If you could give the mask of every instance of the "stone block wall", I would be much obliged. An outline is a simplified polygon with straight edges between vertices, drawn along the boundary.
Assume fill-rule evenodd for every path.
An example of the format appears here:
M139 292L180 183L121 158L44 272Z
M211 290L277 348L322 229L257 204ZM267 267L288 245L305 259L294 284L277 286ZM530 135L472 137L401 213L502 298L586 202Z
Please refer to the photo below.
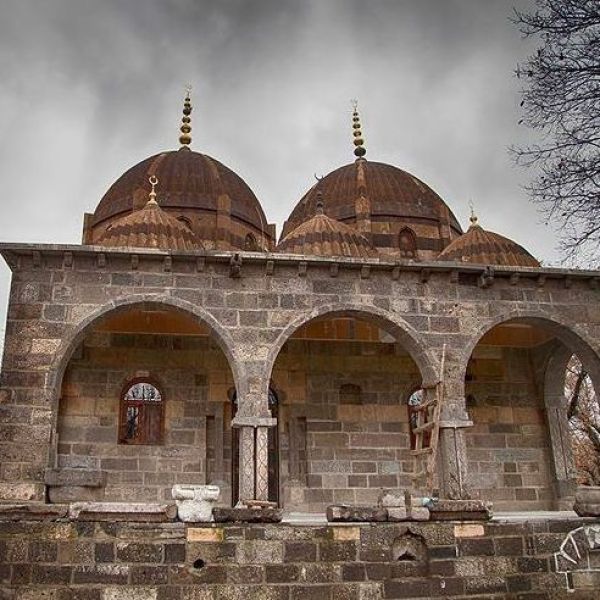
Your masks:
M496 510L549 510L555 508L551 446L544 404L543 387L539 385L534 366L534 357L536 349L492 347L477 347L467 369L467 410L475 426L466 430L466 435L469 481L474 495L493 502Z
M570 574L556 572L554 555L567 534L585 523L581 519L528 523L487 523L365 524L358 526L231 525L227 526L187 527L181 523L130 523L50 521L0 522L0 597L4 600L266 600L368 600L434 598L485 600L598 600L600 585L600 554L581 544L582 560L569 566Z
M209 401L220 400L221 407L228 397L211 398L231 385L231 375L225 358L209 337L125 334L97 332L87 337L82 346L70 362L64 378L58 416L58 468L93 469L103 471L107 482L98 499L109 501L145 502L171 500L171 486L176 483L206 483L207 414ZM161 384L164 406L164 443L151 445L128 445L119 443L119 404L124 385L130 380L142 376L150 376ZM74 497L68 500L87 499Z

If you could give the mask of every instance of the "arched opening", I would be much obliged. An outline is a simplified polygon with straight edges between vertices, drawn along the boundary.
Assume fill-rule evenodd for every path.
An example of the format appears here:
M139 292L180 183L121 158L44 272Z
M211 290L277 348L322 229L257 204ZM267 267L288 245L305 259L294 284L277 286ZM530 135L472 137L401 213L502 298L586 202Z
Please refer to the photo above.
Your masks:
M572 355L567 364L565 371L564 393L565 407L577 484L591 486L600 486L600 400L590 376L584 365L577 355Z
M398 235L399 255L404 258L415 258L417 254L417 243L416 236L413 230L409 228L403 228Z
M466 408L475 426L465 431L467 450L469 484L474 495L493 502L496 510L547 510L571 508L576 481L567 420L566 375L567 364L574 352L593 370L598 368L598 358L588 345L567 327L546 319L531 317L521 317L500 322L485 332L473 349L467 364L465 379Z
M406 400L415 387L422 385L423 378L416 361L403 343L397 341L401 334L398 326L368 313L355 311L338 311L313 318L294 330L283 345L274 363L273 376L287 399L279 407L280 451L280 481L285 508L292 511L319 512L332 503L375 505L383 488L399 491L411 486L411 476L414 466L410 451L410 431Z
M278 504L280 500L279 479L279 427L277 425L268 429L267 437L268 453L268 501ZM237 413L238 405L238 398L235 390L230 390L231 402L230 418L228 420L231 438L232 499L239 498L239 440L240 432L239 428L231 428L231 422ZM279 411L280 399L278 394L271 385L268 392L268 403L271 416L279 422Z
M76 484L70 485L66 476L61 478L61 485L49 485L49 497L52 502L84 500L147 502L172 501L171 489L174 484L218 483L223 489L220 501L228 503L231 485L230 466L224 453L225 431L223 425L228 403L227 390L235 383L229 361L209 326L193 315L176 307L158 303L141 303L120 307L91 322L74 340L74 350L65 362L57 410L56 438L57 444L51 468L77 475Z

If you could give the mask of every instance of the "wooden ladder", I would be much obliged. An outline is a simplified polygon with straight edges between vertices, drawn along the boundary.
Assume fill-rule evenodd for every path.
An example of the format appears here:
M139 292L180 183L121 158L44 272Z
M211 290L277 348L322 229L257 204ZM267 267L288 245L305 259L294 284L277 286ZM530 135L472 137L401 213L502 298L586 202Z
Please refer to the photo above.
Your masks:
M444 383L443 379L445 363L446 345L443 344L439 380L436 386L435 395L421 404L413 407L416 417L416 423L412 431L415 437L415 446L411 453L415 460L415 471L412 477L414 483L425 478L427 492L431 493L433 488L433 480L436 464L441 409L444 397ZM429 433L428 444L425 443L425 435ZM425 458L425 464L423 469L423 458Z

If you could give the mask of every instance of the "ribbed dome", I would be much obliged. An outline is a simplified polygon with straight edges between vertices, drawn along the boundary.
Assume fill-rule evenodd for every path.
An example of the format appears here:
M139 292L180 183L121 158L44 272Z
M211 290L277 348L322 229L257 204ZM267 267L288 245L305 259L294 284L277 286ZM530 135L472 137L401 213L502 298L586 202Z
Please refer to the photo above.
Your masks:
M145 248L156 248L164 250L179 250L190 251L202 249L202 245L191 230L183 223L168 214L154 202L150 201L144 207L113 222L97 242L100 245L110 247Z
M156 175L161 183L158 192L160 204L163 210L187 222L198 238L208 243L208 247L214 246L226 237L229 246L243 248L245 239L248 234L271 242L265 215L256 197L244 181L230 169L211 157L185 148L177 151L169 151L149 157L128 170L112 185L101 200L90 220L90 241L95 243L110 223L135 209L143 207L147 199L148 176ZM217 214L227 214L232 224L224 225L217 221Z
M361 258L377 257L377 252L366 238L354 229L319 212L318 213L289 233L286 237L281 240L276 249L278 252L307 255L328 256L343 256Z
M484 229L477 223L477 218L472 218L473 223L464 235L455 240L438 256L437 260L445 261L464 262L489 265L535 267L540 267L540 263L525 249L515 242L499 234Z
M462 233L459 223L442 199L430 188L416 177L396 167L387 164L359 159L335 170L323 178L309 190L295 207L283 228L282 237L287 236L291 231L310 218L315 212L317 194L321 192L324 200L324 211L328 216L348 224L360 223L362 218L364 224L358 227L359 231L370 238L374 246L388 254L397 255L399 244L398 236L400 231L408 227L414 232L418 251L425 258L433 258L448 244Z

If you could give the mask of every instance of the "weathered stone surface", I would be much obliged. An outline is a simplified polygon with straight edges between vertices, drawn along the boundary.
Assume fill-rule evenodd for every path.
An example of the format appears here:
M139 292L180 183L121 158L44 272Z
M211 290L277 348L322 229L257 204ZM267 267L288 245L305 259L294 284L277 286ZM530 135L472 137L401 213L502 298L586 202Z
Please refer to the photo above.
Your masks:
M52 487L59 486L101 487L105 485L106 481L106 474L99 470L67 468L61 469L47 469L45 473L45 484Z
M348 505L332 505L327 507L326 515L328 521L333 522L384 522L388 520L388 510L384 508L376 507L346 506Z
M98 502L78 502L71 505L69 509L69 517L76 520L85 521L105 521L112 522L119 521L142 522L158 522L173 521L177 514L177 509L175 505L169 504L137 504Z
M182 521L187 522L208 522L213 520L212 512L213 506L219 499L220 491L219 487L215 485L187 485L182 484L173 486L172 491L172 497L176 500L178 518Z
M68 504L78 502L97 502L103 500L103 489L99 487L77 486L48 486L48 497L51 503L64 503Z
M492 518L492 503L479 500L459 500L439 499L432 503L429 508L431 516L431 520L446 521L468 521L479 520L486 521Z
M576 513L581 516L592 517L596 517L600 516L600 486L582 486L576 489L575 502L573 508Z
M53 520L65 518L68 513L68 506L63 505L35 503L29 504L0 504L0 520L12 520L16 521L27 520Z
M247 508L213 508L214 521L222 523L229 522L264 523L277 523L282 520L283 512L281 509L266 508L255 509Z

